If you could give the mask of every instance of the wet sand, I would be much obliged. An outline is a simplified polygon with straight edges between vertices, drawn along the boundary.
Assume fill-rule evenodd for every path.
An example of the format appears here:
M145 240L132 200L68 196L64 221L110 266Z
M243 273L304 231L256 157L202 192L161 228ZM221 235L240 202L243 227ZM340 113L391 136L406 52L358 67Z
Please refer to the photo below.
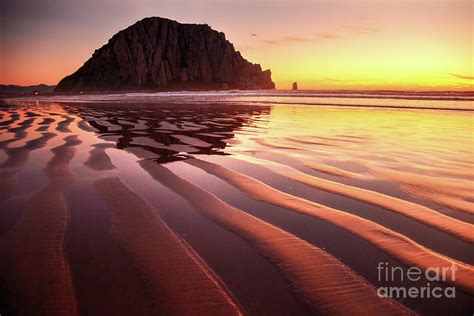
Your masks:
M258 315L365 314L470 314L474 306L474 207L471 113L451 111L330 108L220 104L137 104L9 101L0 107L0 258L0 314L88 315ZM428 280L380 280L376 273L379 261L405 270L414 266L421 269L457 267L455 279L448 270L446 280L432 282L432 286L456 288L456 298L381 298L376 294L379 286L423 286Z

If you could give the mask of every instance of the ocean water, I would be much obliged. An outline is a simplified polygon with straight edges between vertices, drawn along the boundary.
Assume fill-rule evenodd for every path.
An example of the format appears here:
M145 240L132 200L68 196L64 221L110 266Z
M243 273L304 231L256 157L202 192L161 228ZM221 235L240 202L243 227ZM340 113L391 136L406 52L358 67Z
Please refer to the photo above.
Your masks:
M247 104L274 105L278 104L289 105L368 107L439 109L473 110L474 92L420 92L388 91L310 91L300 90L296 91L280 90L271 91L267 90L244 91L233 90L231 91L217 91L195 92L184 91L172 92L103 94L63 95L45 96L36 99L45 100L71 102L117 102L122 103L126 102L194 104L223 104Z
M146 314L155 308L170 314L193 311L236 313L240 310L249 315L304 315L316 313L346 314L350 312L445 314L469 315L473 311L474 279L474 111L472 93L437 93L292 91L138 93L20 98L2 101L0 123L0 254L7 259L0 268L0 282L6 308L21 311L25 303L12 293L37 294L31 306L46 311L62 308L76 309L88 314ZM405 272L412 267L427 270L452 266L457 265L455 278L431 281L425 276L414 282L398 274L388 279L378 267L395 267ZM455 297L407 297L379 298L377 290L384 287L426 288L455 289ZM37 282L44 278L51 279L54 286Z

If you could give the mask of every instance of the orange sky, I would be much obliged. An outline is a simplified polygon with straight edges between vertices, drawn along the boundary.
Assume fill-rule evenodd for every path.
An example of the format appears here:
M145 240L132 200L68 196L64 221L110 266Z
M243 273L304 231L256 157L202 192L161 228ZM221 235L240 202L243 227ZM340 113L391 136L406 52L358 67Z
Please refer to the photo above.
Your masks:
M468 90L473 88L473 54L474 14L472 2L463 0L376 0L272 1L266 0L216 1L200 1L104 0L100 1L22 0L5 0L1 2L0 53L0 83L25 85L42 83L55 84L64 76L73 72L116 32L147 16L160 16L190 23L209 23L213 28L225 33L227 37L246 58L271 70L278 89L288 89L293 81L298 81L300 89L410 89L433 90Z

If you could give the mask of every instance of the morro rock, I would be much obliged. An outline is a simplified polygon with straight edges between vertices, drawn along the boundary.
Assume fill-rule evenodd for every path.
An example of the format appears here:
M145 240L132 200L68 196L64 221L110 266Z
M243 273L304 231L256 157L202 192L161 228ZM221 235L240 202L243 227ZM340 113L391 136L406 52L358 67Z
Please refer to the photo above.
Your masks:
M260 65L251 63L244 59L241 55L225 37L224 33L213 30L208 25L182 24L172 20L158 17L150 17L140 21L113 36L106 45L95 51L92 57L80 68L74 73L62 79L56 87L55 92L77 92L155 90L190 90L197 89L201 90L216 89L275 89L270 70L262 71Z

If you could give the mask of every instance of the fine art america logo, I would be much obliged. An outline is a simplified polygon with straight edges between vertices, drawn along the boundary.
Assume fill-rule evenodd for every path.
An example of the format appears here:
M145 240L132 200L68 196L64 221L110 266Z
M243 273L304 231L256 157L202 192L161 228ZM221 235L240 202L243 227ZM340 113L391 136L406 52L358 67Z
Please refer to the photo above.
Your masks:
M378 296L384 298L439 298L443 297L450 298L455 298L455 287L442 287L431 283L436 282L455 281L457 268L454 262L451 266L445 267L429 267L423 271L423 270L417 267L411 267L407 269L400 267L389 266L388 262L379 262L377 267L378 273L378 281L389 285L387 286L378 287L377 292ZM390 286L390 283L401 284L409 284L416 282L413 286Z

